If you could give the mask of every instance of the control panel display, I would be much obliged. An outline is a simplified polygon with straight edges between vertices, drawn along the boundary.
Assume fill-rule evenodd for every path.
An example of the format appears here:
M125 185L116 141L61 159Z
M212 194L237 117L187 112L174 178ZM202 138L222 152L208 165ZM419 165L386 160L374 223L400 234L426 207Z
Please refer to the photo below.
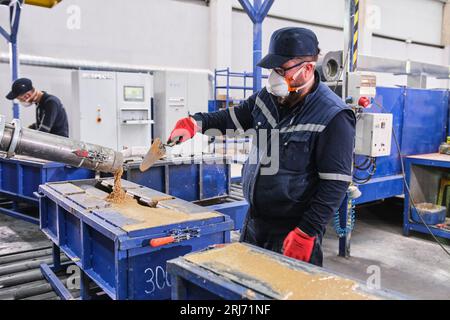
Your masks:
M127 101L143 102L144 100L144 87L142 86L124 86L124 100Z

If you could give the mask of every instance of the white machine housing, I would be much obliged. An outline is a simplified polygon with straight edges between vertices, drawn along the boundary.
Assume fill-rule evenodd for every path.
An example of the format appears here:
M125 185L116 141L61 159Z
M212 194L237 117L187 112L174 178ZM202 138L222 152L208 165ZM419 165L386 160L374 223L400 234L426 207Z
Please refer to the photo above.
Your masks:
M72 73L72 91L73 100L71 105L73 112L71 130L74 139L102 145L118 151L135 146L151 146L151 103L153 96L153 75L146 73L131 73L79 70Z
M356 131L355 152L356 154L374 157L386 156L390 155L391 151L392 130L393 122L393 115L389 113L361 113L356 125Z
M210 100L212 88L208 73L197 72L167 71L154 71L154 114L155 128L154 133L155 137L160 137L163 142L167 141L171 131L179 119L192 115L198 112L208 112L208 100ZM208 152L208 137L198 134L193 139L172 148L167 148L167 153L171 155L177 155L188 156Z

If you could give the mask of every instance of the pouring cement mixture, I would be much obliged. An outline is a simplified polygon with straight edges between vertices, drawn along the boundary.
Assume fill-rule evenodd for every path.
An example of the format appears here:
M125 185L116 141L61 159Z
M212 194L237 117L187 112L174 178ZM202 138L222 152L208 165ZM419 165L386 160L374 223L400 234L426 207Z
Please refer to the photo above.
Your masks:
M122 188L121 182L121 178L123 174L123 167L120 167L114 174L114 183L113 190L106 199L108 202L119 204L124 202L125 201L126 193Z

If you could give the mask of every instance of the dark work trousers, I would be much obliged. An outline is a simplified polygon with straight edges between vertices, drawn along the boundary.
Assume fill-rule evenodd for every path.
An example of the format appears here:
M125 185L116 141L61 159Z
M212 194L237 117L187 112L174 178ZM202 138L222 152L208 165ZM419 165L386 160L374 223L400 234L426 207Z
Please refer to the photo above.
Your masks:
M297 225L298 221L286 221L268 220L260 218L251 217L250 211L249 213L248 211L241 234L240 241L248 243L269 250L282 254L284 240L290 231L292 231ZM319 234L316 238L311 257L309 263L322 267L323 260L322 243L323 234Z

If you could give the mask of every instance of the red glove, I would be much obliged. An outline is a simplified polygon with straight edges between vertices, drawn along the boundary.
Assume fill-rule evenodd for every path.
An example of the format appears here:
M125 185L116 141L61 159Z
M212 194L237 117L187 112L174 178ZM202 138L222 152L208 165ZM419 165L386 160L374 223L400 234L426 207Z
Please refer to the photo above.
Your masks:
M188 117L178 120L177 122L174 129L173 129L167 142L168 144L179 139L176 143L180 143L192 138L196 133L199 129L194 119L189 117Z
M283 255L307 262L311 261L310 260L316 237L312 237L303 232L298 228L296 228L288 234L284 241L283 246Z

